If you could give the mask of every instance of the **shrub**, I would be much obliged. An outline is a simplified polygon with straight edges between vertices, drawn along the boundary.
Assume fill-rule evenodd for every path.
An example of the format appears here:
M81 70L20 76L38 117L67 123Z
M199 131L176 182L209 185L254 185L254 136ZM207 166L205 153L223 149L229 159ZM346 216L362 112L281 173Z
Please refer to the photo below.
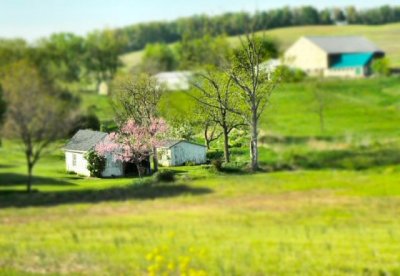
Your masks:
M184 165L187 166L194 166L197 164L195 162L191 161L186 161Z
M224 153L221 151L215 150L211 150L213 151L208 151L206 155L207 159L213 161L211 160L222 159L224 157Z
M89 170L91 176L96 177L101 177L102 172L104 171L106 159L102 156L98 155L95 151L92 150L88 152L85 157L87 159L88 163L87 169Z
M222 171L223 167L222 164L223 166L223 161L220 159L215 159L211 161L211 163L214 169L219 172Z
M100 121L96 115L94 113L88 112L87 114L83 114L76 117L73 123L71 130L69 134L71 135L77 132L78 130L83 129L89 129L97 131L100 130Z
M286 66L281 66L276 70L276 74L277 74L282 77L282 79L286 82L299 82L303 80L306 76L305 72L300 69L294 68L290 68Z
M156 182L174 182L175 180L175 173L173 171L169 170L164 170L162 171L158 171L154 176Z
M388 58L380 58L373 61L372 66L371 66L374 73L379 75L386 76L390 75L390 63Z

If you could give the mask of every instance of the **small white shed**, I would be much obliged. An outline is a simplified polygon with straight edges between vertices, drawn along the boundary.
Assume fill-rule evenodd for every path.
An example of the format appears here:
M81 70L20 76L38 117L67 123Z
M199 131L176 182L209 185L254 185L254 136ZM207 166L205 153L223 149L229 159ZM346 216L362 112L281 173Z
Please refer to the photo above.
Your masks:
M156 81L159 85L163 85L167 90L175 91L176 90L188 90L190 87L190 80L192 77L192 72L188 71L176 71L172 72L161 72L155 75L154 77Z
M202 164L206 163L206 154L207 150L206 146L200 144L194 143L184 140L167 140L162 142L161 146L157 148L158 162L163 166L178 166L183 165L188 162L191 162L195 164Z
M97 131L87 130L79 130L71 139L66 145L63 149L65 153L66 169L69 172L73 172L77 174L86 176L90 176L90 172L87 168L88 162L85 157L87 153L91 150L106 137L107 133ZM111 154L106 157L106 163L104 171L102 173L102 177L120 176L124 176L124 167L122 162L115 161Z

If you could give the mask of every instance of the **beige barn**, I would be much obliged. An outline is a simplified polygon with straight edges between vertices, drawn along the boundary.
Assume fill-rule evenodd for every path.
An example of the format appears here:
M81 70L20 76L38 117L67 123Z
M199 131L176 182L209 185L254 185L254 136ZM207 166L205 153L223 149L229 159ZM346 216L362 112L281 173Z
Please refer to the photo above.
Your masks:
M291 67L301 69L310 75L334 76L339 77L363 77L371 74L370 66L373 59L384 57L384 52L370 41L363 37L357 36L308 36L302 37L289 48L284 55L285 64Z

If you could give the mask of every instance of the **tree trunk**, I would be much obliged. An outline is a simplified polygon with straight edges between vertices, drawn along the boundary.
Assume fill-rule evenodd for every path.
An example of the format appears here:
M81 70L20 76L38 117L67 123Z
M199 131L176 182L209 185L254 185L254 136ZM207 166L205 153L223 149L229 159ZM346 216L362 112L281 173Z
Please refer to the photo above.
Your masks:
M208 151L210 148L210 140L208 138L208 125L206 125L204 132L204 135L205 143Z
M258 137L257 121L256 115L253 115L253 118L251 128L251 139L250 143L251 163L251 170L254 172L258 170L258 141L257 143Z
M30 193L32 192L32 179L33 181L32 173L33 165L29 163L28 164L28 172L27 187L27 192Z
M158 171L158 163L157 148L155 147L153 147L153 171L156 172ZM150 172L151 174L151 171Z
M228 131L225 126L223 129L224 141L224 158L226 163L229 163L230 161L229 143L229 136Z
M141 166L138 162L136 165L138 173L139 178L142 178L141 170Z

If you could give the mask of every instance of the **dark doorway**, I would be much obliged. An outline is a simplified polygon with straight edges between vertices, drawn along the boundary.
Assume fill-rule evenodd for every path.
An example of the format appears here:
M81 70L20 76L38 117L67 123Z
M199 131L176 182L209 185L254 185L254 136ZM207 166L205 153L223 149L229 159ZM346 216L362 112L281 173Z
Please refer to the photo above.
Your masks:
M137 176L138 174L138 172L136 164L131 162L127 162L125 163L124 164L124 175L127 176ZM145 172L146 175L150 174L151 169L150 166L150 161L148 160L144 160L141 164L142 168L144 168Z

